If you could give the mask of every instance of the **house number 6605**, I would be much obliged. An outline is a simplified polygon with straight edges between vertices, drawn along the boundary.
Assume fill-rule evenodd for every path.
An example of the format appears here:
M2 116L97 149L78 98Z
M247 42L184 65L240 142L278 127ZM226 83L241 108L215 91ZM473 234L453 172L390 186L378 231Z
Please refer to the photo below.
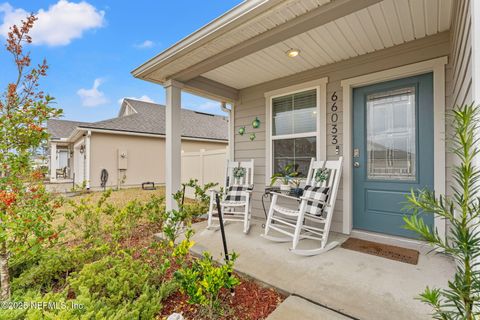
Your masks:
M331 97L331 101L334 103L331 106L331 131L330 129L331 137L331 143L335 146L338 142L338 129L337 125L338 119L338 112L337 114L338 108L336 102L338 99L338 95L337 97L336 92L334 92Z

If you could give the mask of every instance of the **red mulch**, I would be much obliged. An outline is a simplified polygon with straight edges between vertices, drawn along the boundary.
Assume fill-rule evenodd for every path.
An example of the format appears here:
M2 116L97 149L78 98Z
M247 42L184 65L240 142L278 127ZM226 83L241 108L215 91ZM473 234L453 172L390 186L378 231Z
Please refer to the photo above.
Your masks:
M222 319L229 320L253 320L264 319L284 300L283 296L273 289L262 287L252 281L240 278L241 282L235 289L235 293L232 297L229 291L222 292L222 300L231 312L227 315L220 318ZM208 319L201 315L199 308L195 305L188 304L188 297L178 292L176 292L163 302L164 306L159 319L166 319L171 313L181 313L186 320L199 320Z

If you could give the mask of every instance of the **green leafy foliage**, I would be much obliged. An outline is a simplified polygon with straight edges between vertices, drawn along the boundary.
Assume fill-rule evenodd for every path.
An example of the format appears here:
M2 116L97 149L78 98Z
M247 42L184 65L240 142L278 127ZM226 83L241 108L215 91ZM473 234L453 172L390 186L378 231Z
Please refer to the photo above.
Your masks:
M471 320L480 318L480 232L479 228L480 200L478 193L480 189L480 171L474 161L480 154L478 146L479 141L476 136L480 127L480 108L472 104L458 107L453 110L453 126L454 132L453 143L454 147L453 151L458 159L459 164L454 166L453 171L454 179L453 196L435 195L434 191L424 190L417 192L412 191L408 198L409 203L408 208L415 214L404 217L406 228L419 234L421 238L451 257L456 261L456 272L454 278L448 282L448 289L427 288L420 296L421 301L428 304L433 308L433 318L446 320L453 319L462 319ZM437 215L448 221L450 228L447 238L443 239L436 230L431 230L419 215L420 212Z
M25 51L25 46L33 42L29 34L37 18L33 15L29 15L22 21L20 26L13 25L8 34L5 46L15 65L16 72L11 76L13 81L8 81L5 90L0 95L0 234L0 300L7 300L10 296L10 282L8 268L9 261L14 255L27 254L34 254L48 243L57 240L58 232L51 222L55 213L56 204L43 186L43 179L44 173L39 169L33 169L33 157L38 149L48 140L48 134L45 128L45 124L48 119L60 116L63 111L53 108L54 98L43 92L40 88L40 79L47 75L48 66L45 60L36 67L31 67L31 60L30 53Z
M43 259L39 264L24 275L14 281L14 288L18 285L22 287L31 283L33 287L15 291L14 300L19 301L38 301L54 303L55 307L50 306L40 309L18 310L11 310L1 315L12 319L154 319L162 307L161 301L170 295L177 287L174 281L159 281L164 278L161 270L143 261L134 259L127 253L119 251L109 254L99 249L93 249L82 255L80 251L75 255L79 262L78 266L71 265L73 261L61 253L62 260L56 262L62 267L54 266L54 260ZM46 284L59 278L65 283L62 287L58 287L54 290L40 290L36 281L42 276ZM67 269L72 272L65 275ZM40 276L34 272L41 272ZM42 270L44 266L48 271Z
M91 196L82 198L79 203L72 200L68 202L72 209L71 211L67 211L64 215L67 220L71 225L70 229L72 233L86 241L94 241L102 238L105 232L105 225L103 224L102 217L107 216L112 216L117 209L111 204L107 202L111 195L112 191L107 189L96 203L92 203Z
M208 192L218 186L218 183L212 183L214 182L207 183L203 186L199 184L197 179L190 179L189 182L182 184L182 188L174 194L174 199L175 199L180 210L183 210L188 217L193 218L201 215L207 212L209 207L210 199L210 192ZM186 188L192 188L194 192L194 199L185 199L185 193L188 189Z
M189 303L197 304L205 308L208 317L214 319L222 311L219 296L221 289L232 289L241 282L233 275L233 268L237 255L233 253L229 260L224 265L219 265L214 262L212 256L206 251L201 259L195 259L190 267L185 267L180 269L175 273L175 277L179 283L182 291L188 295L189 299Z
M80 270L84 265L97 260L109 253L111 249L108 245L102 245L97 247L93 247L79 246L71 248L54 248L41 252L35 262L20 272L18 276L13 278L12 283L12 287L17 291L23 292L34 289L44 293L54 290L58 291L66 286L68 277L72 273ZM14 292L14 295L18 295L19 293Z
M300 174L301 173L297 172L298 166L291 163L285 166L281 171L276 173L272 175L271 180L271 186L275 184L278 180L281 180L282 184L287 185L288 185L291 179L300 175Z
M113 214L112 229L112 235L115 240L126 239L130 239L132 236L135 228L138 224L144 217L144 212L145 206L137 200L129 201L126 206L122 208L116 210L112 210Z
M159 270L153 268L149 265L133 259L129 254L121 254L117 256L107 256L95 262L88 264L69 281L70 288L75 294L77 302L85 306L82 318L89 318L93 316L97 319L152 319L160 311L162 299L166 297L174 287L172 285L160 286L152 280L160 277Z
M165 205L164 200L165 200L163 196L156 196L152 195L150 199L144 206L145 215L148 221L153 224L159 227L160 228L163 221L163 215L165 211Z

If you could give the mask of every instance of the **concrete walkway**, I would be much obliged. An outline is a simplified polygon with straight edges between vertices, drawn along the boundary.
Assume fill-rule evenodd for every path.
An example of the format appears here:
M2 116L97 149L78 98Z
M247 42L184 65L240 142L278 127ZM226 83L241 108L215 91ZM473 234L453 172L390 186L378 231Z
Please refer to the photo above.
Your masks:
M275 243L261 238L261 222L255 221L248 236L243 234L241 224L235 223L226 226L228 248L230 252L234 251L240 255L235 266L236 270L282 291L300 296L358 319L398 319L407 320L432 319L429 315L430 309L419 301L414 299L427 285L431 287L445 287L449 278L454 274L454 266L451 260L441 255L420 255L418 265L411 265L345 249L338 247L324 254L311 257L297 256L288 251L290 243ZM217 260L222 260L222 245L220 231L205 230L205 222L193 225L197 231L193 239L197 243L192 249L196 255L207 249ZM347 238L343 235L332 233L331 239L341 241ZM295 312L288 302L283 308L287 308L285 312ZM311 247L312 243L307 240L302 240L302 246Z
M274 312L268 316L267 320L290 320L294 319L311 320L350 320L351 318L346 317L340 314L330 310L317 305L299 297L295 296L290 296L281 304L280 304Z

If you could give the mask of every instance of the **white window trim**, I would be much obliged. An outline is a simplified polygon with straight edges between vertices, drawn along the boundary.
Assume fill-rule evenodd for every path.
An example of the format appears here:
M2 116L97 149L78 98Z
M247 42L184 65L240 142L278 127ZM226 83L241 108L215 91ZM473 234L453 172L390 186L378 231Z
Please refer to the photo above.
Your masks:
M342 232L349 235L352 231L353 223L353 180L352 131L353 127L352 110L353 109L352 92L353 88L360 87L377 83L433 72L433 94L434 116L434 190L437 195L441 195L445 194L446 189L445 166L446 160L445 137L445 101L446 97L445 92L445 66L448 62L448 56L438 58L364 75L340 81L343 89L343 153L345 162L342 174L343 176L343 219ZM446 222L439 216L435 214L434 225L442 239L446 237Z
M319 79L267 92L264 93L266 104L266 130L265 128L266 137L265 176L265 181L266 185L270 185L270 178L273 173L272 165L273 157L272 153L273 149L273 140L278 139L292 138L309 137L316 136L316 159L326 159L327 131L326 125L327 123L327 89L328 77L324 77ZM272 117L272 104L273 98L279 97L305 91L311 90L316 88L317 110L316 125L317 129L315 132L283 135L273 137L272 132L271 115Z

